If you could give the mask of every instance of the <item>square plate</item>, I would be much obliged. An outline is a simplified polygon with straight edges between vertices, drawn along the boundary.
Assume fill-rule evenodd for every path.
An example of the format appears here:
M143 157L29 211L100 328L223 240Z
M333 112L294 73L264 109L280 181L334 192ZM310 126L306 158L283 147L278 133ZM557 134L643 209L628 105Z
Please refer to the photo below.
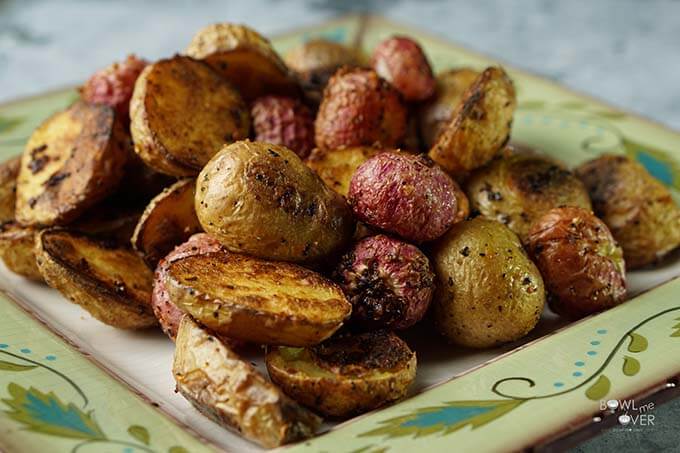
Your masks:
M680 373L680 351L680 279L680 261L677 254L659 267L630 273L629 286L635 298L616 308L567 326L547 310L537 329L525 340L493 350L473 351L447 345L421 328L405 334L405 338L418 351L419 367L411 398L338 425L327 424L325 434L282 450L378 452L388 448L398 450L445 450L453 444L459 449L512 450L536 445L585 423L602 410L603 400L627 398L662 387L670 377ZM175 453L222 448L231 451L257 451L258 447L203 417L175 392L170 370L174 345L158 332L126 332L103 325L44 285L29 282L1 268L0 283L7 297L0 297L0 447L14 451L163 451ZM513 127L513 141L535 147L573 166L602 152L624 153L640 161L652 174L670 187L677 201L680 184L679 153L680 134L565 89L552 82L509 67L518 91L519 104ZM321 37L352 45L369 52L381 39L396 33L410 34L422 44L437 71L460 65L481 68L496 63L491 59L465 50L431 36L370 16L351 16L274 38L272 43L282 52L311 38ZM34 127L49 114L70 104L78 95L73 88L0 105L0 158L19 153ZM261 358L250 358L263 370Z

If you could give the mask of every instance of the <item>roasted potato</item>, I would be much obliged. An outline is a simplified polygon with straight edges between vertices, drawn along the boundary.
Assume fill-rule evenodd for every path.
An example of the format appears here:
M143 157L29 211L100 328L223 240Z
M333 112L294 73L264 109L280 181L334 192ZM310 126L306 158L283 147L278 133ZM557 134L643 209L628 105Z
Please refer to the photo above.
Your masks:
M105 104L110 106L114 109L121 120L127 126L129 122L129 106L133 91L135 82L142 71L148 64L145 60L137 58L135 55L130 55L122 62L117 62L104 69L97 72L90 77L80 90L82 98L88 102Z
M371 410L405 396L416 375L416 355L405 342L392 333L383 330L355 335L344 335L332 338L319 345L306 348L274 347L267 352L266 363L272 381L281 387L285 393L297 401L322 414L334 417L346 417Z
M9 221L0 225L0 257L8 269L17 274L35 281L42 281L43 279L36 264L34 249L36 229L32 227L23 227L13 221Z
M130 249L118 247L110 247L107 243L94 240L84 234L56 228L41 231L36 238L35 250L37 266L47 284L61 292L68 299L81 306L97 319L111 326L126 329L138 329L156 325L156 319L150 306L153 274L138 256Z
M403 104L398 93L372 70L360 68L342 68L335 73L326 86L315 122L315 141L318 148L333 149L356 146L371 146L394 147L400 143L405 135L407 122L407 109Z
M422 319L430 304L435 288L435 277L428 259L417 247L384 235L377 235L362 239L341 260L334 273L334 278L340 285L352 305L352 323L366 329L403 329L411 326Z
M17 222L26 226L66 224L74 220L88 208L96 204L114 191L123 175L123 170L131 152L129 136L111 107L101 104L92 104L80 101L68 108L51 116L34 131L25 147L17 180L15 213Z
M488 163L509 140L513 114L516 107L516 94L511 80L501 67L489 67L481 73L464 94L463 98L452 115L451 120L442 128L429 152L429 156L451 174L457 177L463 177L469 172Z
M569 317L580 317L610 308L624 301L626 293L625 268L622 250L615 241L605 224L588 210L576 207L563 207L549 210L533 224L528 236L527 249L544 278L548 293L549 304L553 311Z
M575 206L591 210L590 198L584 184L571 172L556 161L547 157L525 154L514 154L507 157L496 159L486 166L473 172L466 184L466 192L471 203L472 210L506 225L525 242L531 226L535 220L550 209L562 206Z
M294 346L305 346L318 343L331 336L351 314L351 306L338 286L313 271L290 263L268 261L224 251L185 257L172 262L167 268L165 283L171 301L204 325L219 334L252 343Z
M627 269L636 269L654 263L680 245L680 209L667 188L659 181L652 177L642 165L627 157L616 155L604 155L578 167L577 174L589 191L593 203L594 213L605 222L616 240L623 249Z
M16 156L6 160L0 164L0 224L14 220L15 214L16 184L20 166L21 156Z
M186 50L188 56L205 61L224 76L228 81L236 87L247 102L251 102L259 97L270 94L296 96L300 90L285 64L272 47L268 40L247 26L225 23L218 23L203 28L196 33Z
M516 340L524 336L535 327L543 310L545 299L544 283L538 269L528 258L518 238L509 228L493 220L479 217L455 224L433 247L432 257L439 284L433 302L434 319L437 329L449 340L461 345L476 348L490 347Z
M371 65L380 77L388 81L402 96L407 101L416 102L426 100L435 92L436 82L431 67L424 52L417 42L405 36L393 36L380 42L373 52Z
M314 147L314 117L310 109L295 98L276 96L268 96L257 99L253 104L251 112L256 141L271 143L284 146L292 150L301 158L306 158Z
M206 63L183 56L176 56L169 59L164 59L146 67L137 80L130 105L131 129L135 150L145 163L159 172L174 176L191 176L196 174L224 144L248 137L250 128L249 110L238 92L222 77Z
M437 165L425 156L418 156L400 152L383 152L373 157L358 167L351 179L348 196L348 200L357 219L370 225L398 235L407 240L416 243L433 240L439 237L449 229L457 215L456 183Z
M179 392L201 412L219 424L234 429L250 440L268 449L312 436L319 427L322 420L293 401L267 380L247 361L242 359L224 343L193 321L188 315L182 319L177 337L173 366L173 373Z
M357 168L367 160L383 151L383 149L368 147L352 147L333 150L323 150L318 148L314 149L306 161L307 165L314 170L327 186L344 196L347 196L351 179Z
M298 262L316 262L339 253L350 241L356 225L344 198L327 187L299 158L295 153L282 146L255 142L241 141L226 147L207 164L198 177L195 204L198 217L205 231L215 237L229 250L270 259Z
M153 269L161 258L168 254L174 247L186 241L191 235L202 231L194 206L195 188L196 184L194 179L183 179L167 188L153 199L144 211L135 228L131 241L133 248L142 258L149 267Z
M442 129L451 121L453 114L461 102L464 94L481 73L469 68L460 68L446 71L438 75L436 81L436 91L434 97L420 108L418 112L420 135L428 149L433 146Z

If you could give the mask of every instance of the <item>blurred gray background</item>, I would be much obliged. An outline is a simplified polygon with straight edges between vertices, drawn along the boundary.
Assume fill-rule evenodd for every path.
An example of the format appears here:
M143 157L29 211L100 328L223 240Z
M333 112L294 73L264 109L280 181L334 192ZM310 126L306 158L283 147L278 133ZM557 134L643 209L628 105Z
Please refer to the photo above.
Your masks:
M170 55L186 46L195 31L206 24L219 21L243 22L268 35L355 11L368 11L436 33L456 42L553 79L578 90L596 96L624 109L639 113L680 130L680 1L588 0L556 1L541 0L421 1L367 0L359 1L302 0L185 1L0 0L0 102L81 82L94 70L133 52L150 59ZM675 451L680 451L680 400L655 408L657 425L636 432L612 431L579 446L577 451Z

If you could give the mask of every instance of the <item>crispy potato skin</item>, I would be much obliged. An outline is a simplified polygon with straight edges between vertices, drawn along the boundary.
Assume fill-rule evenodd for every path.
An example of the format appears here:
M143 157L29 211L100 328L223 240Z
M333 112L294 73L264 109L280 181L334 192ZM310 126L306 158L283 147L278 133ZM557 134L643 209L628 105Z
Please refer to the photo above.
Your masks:
M23 227L12 221L3 223L0 227L0 257L8 269L17 274L35 281L43 281L43 277L37 267L34 250L36 229L29 227Z
M27 143L23 153L17 181L15 214L18 223L28 226L64 224L71 222L87 209L102 200L116 189L131 151L130 139L111 107L79 101L67 109L51 116L35 130Z
M440 133L452 119L453 114L462 101L464 94L467 90L474 82L481 73L469 68L460 68L446 71L438 75L436 81L436 91L434 97L423 105L419 110L419 124L420 134L424 142L428 149L433 146Z
M174 247L184 242L192 235L202 230L194 209L195 187L195 179L183 179L170 186L154 198L146 208L135 228L131 241L133 248L142 258L149 267L153 269L161 258L168 254Z
M195 204L197 215L205 231L215 237L229 250L269 259L297 262L316 262L338 254L350 241L356 225L345 199L325 185L314 172L305 165L294 152L284 147L263 143L243 141L225 147L207 164L198 177Z
M465 92L451 119L446 126L442 128L429 152L429 156L451 174L457 177L463 177L469 172L488 163L509 140L512 120L516 104L516 94L511 80L501 67L489 67L481 73L475 81Z
M435 288L435 276L428 259L417 247L383 235L377 235L362 239L343 258L333 274L352 304L352 323L366 329L403 329L411 326L422 319L430 304Z
M21 156L16 156L6 160L0 164L0 224L14 220L15 214L16 184L20 166Z
M432 258L438 280L438 285L433 303L435 323L440 333L450 340L461 345L476 348L485 348L516 340L524 336L535 327L541 315L545 301L544 283L536 266L529 260L516 235L501 223L480 217L454 225L433 247Z
M358 167L369 159L384 151L383 149L368 147L352 147L334 150L324 150L317 148L314 149L306 161L307 165L314 170L327 186L346 197L348 194L351 178Z
M616 240L623 249L627 269L636 269L656 262L668 253L680 245L680 209L665 186L649 174L642 165L625 156L613 155L603 155L578 167L577 174L585 184L591 196L595 214L605 222Z
M549 293L550 306L556 312L569 317L582 317L612 307L624 301L626 294L625 267L622 250L617 244L605 224L588 210L575 207L564 207L550 210L538 219L531 228L527 243L527 249L543 276Z
M405 100L413 102L423 101L431 96L435 91L436 83L432 70L423 50L414 40L404 36L392 36L379 43L372 55L371 64L378 75L388 81L402 96Z
M290 263L265 261L260 259L226 252L211 253L184 257L169 264L164 281L171 301L181 309L217 334L253 343L295 346L306 346L318 343L329 337L340 328L351 312L351 306L338 286L313 271Z
M271 379L289 396L315 411L324 415L343 418L363 413L404 397L416 376L417 361L415 352L411 351L405 342L392 333L380 331L335 337L317 346L303 349L280 347L269 348L266 357L266 364Z
M276 96L268 96L257 99L253 104L251 112L255 134L255 141L266 142L284 146L292 150L302 159L306 158L314 147L314 118L310 109L295 98Z
M165 281L168 266L175 261L190 256L215 252L224 250L220 243L205 233L198 233L193 235L185 242L176 247L164 258L157 264L154 276L154 282L151 303L154 313L157 318L162 329L166 335L174 341L177 335L181 319L185 313L180 309L171 301L166 288Z
M370 225L398 235L408 241L419 243L438 238L450 228L457 214L456 184L442 169L425 156L417 156L401 152L383 152L370 159L358 167L351 180L348 196L348 200L357 219Z
M249 363L242 359L225 344L194 322L189 316L185 316L180 324L173 364L173 373L179 392L201 412L221 425L234 429L250 440L266 448L271 448L313 436L322 420L293 401L267 380Z
M335 73L326 86L315 122L315 139L317 147L325 149L333 149L356 146L371 146L394 147L400 143L406 132L407 111L398 94L386 81L382 79L372 70L360 68L342 68Z
M135 150L145 163L159 172L178 177L196 175L212 156L218 152L224 143L228 143L248 137L250 126L249 110L238 92L218 73L205 63L188 57L176 56L169 59L164 59L146 67L137 80L130 105L131 129Z
M591 206L590 198L584 185L574 174L552 159L543 156L524 154L513 154L507 157L494 159L489 165L474 171L466 183L466 191L472 206L472 210L506 225L524 242L533 223L543 214L553 208L564 206L575 206L590 210Z
M134 55L129 55L124 61L115 63L97 72L91 76L81 89L81 97L88 102L106 104L113 108L120 119L127 126L129 122L129 106L133 91L136 79L148 63L144 60L138 58Z
M266 38L247 26L225 23L219 23L207 26L197 32L186 50L186 55L204 61L210 65L236 87L246 101L250 102L262 96L270 94L288 96L294 96L299 93L299 89L285 64Z
M97 319L106 324L123 329L136 329L149 327L157 324L150 305L153 274L132 250L117 247L107 248L106 244L93 240L82 234L60 229L47 229L40 232L36 237L35 252L38 267L47 284L61 292L66 298L81 306Z

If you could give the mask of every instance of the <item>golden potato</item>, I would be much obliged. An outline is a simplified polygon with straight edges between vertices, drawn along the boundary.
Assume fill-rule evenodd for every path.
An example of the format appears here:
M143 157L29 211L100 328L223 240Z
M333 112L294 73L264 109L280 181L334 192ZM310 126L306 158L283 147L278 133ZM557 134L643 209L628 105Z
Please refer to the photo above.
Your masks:
M432 253L433 262L439 283L433 304L434 308L434 320L438 329L447 339L464 346L479 348L491 347L521 338L534 328L542 313L545 301L545 292L542 278L536 266L529 260L517 236L501 223L480 217L457 223L434 245Z
M525 154L515 154L505 157L496 159L486 166L475 171L466 182L466 192L471 203L471 208L484 216L498 221L508 226L524 242L531 226L535 220L550 209L562 206L575 206L590 210L591 206L589 195L583 183L572 173L556 161L547 157Z
M15 214L16 186L17 177L19 172L21 156L15 156L0 163L0 224L14 220Z
M201 327L188 316L183 316L177 336L173 365L173 374L179 392L201 412L222 426L230 427L250 440L268 449L312 436L319 427L322 420L293 401L267 380L247 361L242 359L224 343Z
M37 266L34 251L35 237L37 230L32 227L23 227L13 221L9 221L0 225L0 257L8 269L17 274L36 281L42 281L43 279Z
M145 163L159 172L174 176L194 176L224 144L248 137L250 126L249 110L238 92L218 73L205 63L188 57L176 56L147 66L137 80L130 106L131 130L135 150Z
M153 269L161 258L165 257L175 246L184 242L195 233L203 231L194 210L195 180L191 179L183 179L167 188L153 199L144 211L134 231L131 241L134 250L138 252L147 265Z
M165 285L171 302L209 328L219 334L257 344L271 344L293 346L305 346L318 343L331 336L351 314L351 306L338 286L315 272L290 263L268 261L227 252L214 252L191 256L187 256L169 263L165 276Z
M509 140L513 114L516 107L516 94L511 80L501 67L489 67L481 73L464 94L450 121L442 128L429 152L431 158L454 176L461 177L490 161Z
M327 186L346 197L349 190L349 184L354 173L359 166L372 157L385 150L384 149L368 147L353 147L334 150L323 150L318 148L314 149L312 153L306 161L307 165L314 170Z
M118 247L111 247L107 244L90 238L84 234L61 229L46 229L37 234L35 247L36 261L40 272L48 285L60 291L66 298L81 306L97 319L111 326L127 329L138 329L152 326L157 323L150 304L153 277L152 272L132 250Z
M285 393L304 405L321 414L336 417L346 417L371 410L405 396L416 375L416 355L403 340L392 333L383 330L354 335L344 335L332 338L316 346L305 348L275 347L269 349L266 356L266 364L272 381L281 387Z
M437 75L437 86L434 98L423 105L419 110L419 124L421 136L428 149L433 146L442 129L450 122L453 114L461 102L466 91L481 73L470 68L460 68L446 71Z
M636 269L654 263L680 245L680 209L667 188L659 181L652 177L642 165L625 156L613 155L603 155L578 167L577 174L585 184L591 196L595 214L606 223L614 237L623 249L627 269Z
M123 174L123 170L131 152L129 136L115 116L112 108L102 104L91 104L79 101L67 109L51 116L34 131L25 147L17 180L16 197L16 221L26 226L65 224L71 222L87 209L106 197L115 190Z
M261 96L270 94L281 95L295 95L299 94L299 88L284 63L266 38L247 26L227 23L217 23L203 28L196 33L186 50L188 56L205 61L224 76L228 81L236 87L246 101L250 102Z
M242 141L225 147L207 164L198 177L195 204L199 220L205 231L215 237L229 250L270 259L297 262L316 262L335 255L347 245L354 233L355 223L350 210L343 197L329 189L312 170L307 167L294 152L284 147L263 143Z

